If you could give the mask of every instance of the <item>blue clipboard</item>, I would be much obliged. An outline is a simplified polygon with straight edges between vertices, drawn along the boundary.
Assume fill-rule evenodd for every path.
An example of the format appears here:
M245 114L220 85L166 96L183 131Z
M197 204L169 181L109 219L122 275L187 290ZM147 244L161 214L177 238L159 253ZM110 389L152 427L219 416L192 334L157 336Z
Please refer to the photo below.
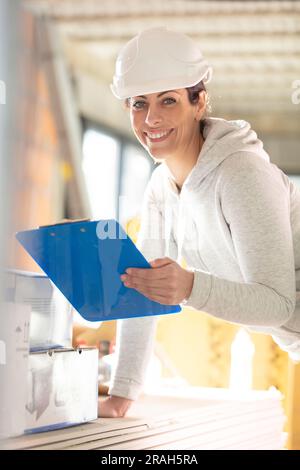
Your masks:
M37 229L18 232L16 238L35 261L83 318L89 321L106 321L116 319L178 313L182 308L178 305L170 306L151 301L134 289L126 288L119 277L130 267L143 268L150 268L150 265L117 221L112 219L95 221L75 221L41 227Z

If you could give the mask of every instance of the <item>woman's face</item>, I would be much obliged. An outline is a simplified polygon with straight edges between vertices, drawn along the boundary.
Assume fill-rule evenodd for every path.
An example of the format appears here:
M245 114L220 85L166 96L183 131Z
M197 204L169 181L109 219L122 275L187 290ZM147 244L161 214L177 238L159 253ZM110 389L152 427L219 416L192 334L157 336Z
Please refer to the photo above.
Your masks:
M150 155L157 160L167 160L175 156L184 156L184 153L189 149L192 142L199 138L199 122L204 110L203 100L199 99L199 104L192 105L189 100L187 90L183 88L174 90L140 96L135 96L129 99L130 116L132 128L137 138Z

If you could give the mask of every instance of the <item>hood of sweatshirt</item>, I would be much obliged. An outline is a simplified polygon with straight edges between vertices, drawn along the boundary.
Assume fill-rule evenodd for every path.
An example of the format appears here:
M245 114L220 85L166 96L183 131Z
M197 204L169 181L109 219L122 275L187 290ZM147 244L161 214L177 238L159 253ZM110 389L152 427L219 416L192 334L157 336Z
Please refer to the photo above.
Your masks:
M256 132L252 130L250 124L243 120L228 121L220 118L206 118L203 132L204 142L195 165L186 179L181 190L181 197L179 198L179 193L172 175L167 166L163 164L158 170L157 177L160 171L164 171L167 177L166 181L167 185L166 196L161 198L171 202L171 199L178 204L177 228L175 230L177 235L178 257L180 258L183 244L187 213L193 198L193 194L197 193L198 188L206 177L212 172L228 157L234 154L238 155L242 152L251 152L267 161L270 160L268 154L264 151L262 141L258 139ZM173 223L172 215L165 216L165 239L169 241Z
M269 157L263 148L263 142L259 140L255 131L251 129L250 124L243 120L235 120L229 121L219 118L206 118L203 132L204 142L196 164L185 181L184 186L193 187L198 186L205 177L219 165L224 160L228 157L236 153L245 152L252 152L269 162Z

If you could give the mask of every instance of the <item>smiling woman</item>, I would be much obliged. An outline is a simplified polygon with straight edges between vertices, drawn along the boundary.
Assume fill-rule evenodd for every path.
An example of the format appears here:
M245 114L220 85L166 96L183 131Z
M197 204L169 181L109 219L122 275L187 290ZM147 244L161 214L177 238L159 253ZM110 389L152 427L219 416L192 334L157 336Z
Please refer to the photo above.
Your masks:
M132 97L130 100L130 115L131 125L136 137L153 158L157 162L168 161L168 167L176 171L175 169L181 161L180 169L181 177L178 176L179 183L182 184L185 178L195 163L201 149L203 142L203 138L199 130L199 124L206 107L206 93L202 92L198 97L198 101L194 104L190 104L189 97L186 89L178 89L160 93L155 93L142 97ZM181 159L184 153L185 159ZM182 163L184 163L184 169Z
M270 335L293 360L300 361L300 191L279 168L270 163L270 159L257 135L248 122L242 120L232 121L207 116L207 93L205 87L213 72L196 43L185 35L160 28L154 28L140 33L126 44L118 56L112 90L116 98L127 101L132 129L137 139L155 161L161 163L153 173L145 194L140 231L137 245L152 266L148 270L130 268L121 278L126 287L135 289L150 299L166 305L182 303L221 319ZM150 317L120 321L118 325L116 365L110 390L111 397L101 404L101 416L123 416L142 390L146 369L153 347L156 319ZM187 267L181 266L182 256Z

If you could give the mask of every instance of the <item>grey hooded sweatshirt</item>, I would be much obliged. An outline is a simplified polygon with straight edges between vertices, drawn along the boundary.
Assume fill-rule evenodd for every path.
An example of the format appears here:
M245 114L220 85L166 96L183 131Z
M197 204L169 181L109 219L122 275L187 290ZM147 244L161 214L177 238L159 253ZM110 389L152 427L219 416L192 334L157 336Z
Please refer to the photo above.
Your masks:
M190 269L194 270L194 284L187 305L227 321L245 326L252 330L272 335L275 341L296 360L300 360L300 191L279 168L272 164L256 134L245 121L228 121L217 118L207 118L203 132L204 142L196 164L188 176L179 192L165 164L161 164L154 172L146 190L138 246L148 260L166 256L179 261L182 255ZM110 394L133 399L137 398L143 386L146 370L153 347L157 317L152 316L118 321L117 334L116 365L111 383Z

